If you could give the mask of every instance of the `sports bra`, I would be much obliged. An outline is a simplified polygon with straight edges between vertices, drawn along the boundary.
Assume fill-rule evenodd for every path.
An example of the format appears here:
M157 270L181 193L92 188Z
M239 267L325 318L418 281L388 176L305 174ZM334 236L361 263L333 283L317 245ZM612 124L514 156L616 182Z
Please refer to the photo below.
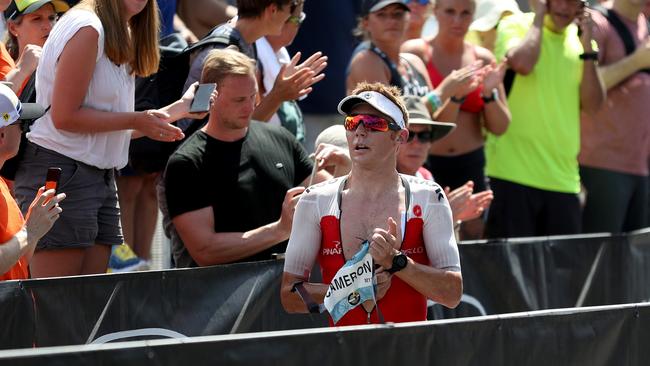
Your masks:
M377 55L383 61L390 71L390 79L389 84L401 88L403 96L414 96L421 97L426 95L429 91L429 87L425 78L420 72L419 73L408 60L400 55L400 59L405 67L406 75L400 74L396 65L388 57L383 51L369 41L364 41L355 50L352 57L362 51L367 50Z
M474 113L478 113L482 111L484 107L484 102L481 97L483 86L479 85L478 87L467 95L465 101L461 104L460 109L467 112ZM433 86L436 87L441 84L445 77L441 74L433 63L433 59L432 56L426 66ZM433 51L431 46L427 42L427 48L430 49L430 54Z

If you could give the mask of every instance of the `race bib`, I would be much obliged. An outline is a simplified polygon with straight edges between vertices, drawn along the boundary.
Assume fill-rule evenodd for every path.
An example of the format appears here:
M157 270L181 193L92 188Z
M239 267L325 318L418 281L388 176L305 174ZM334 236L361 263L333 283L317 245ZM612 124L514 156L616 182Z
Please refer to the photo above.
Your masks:
M358 252L349 260L344 265L336 274L333 278L325 297L324 304L335 324L349 311L368 300L375 300L373 280L373 262L372 257L369 252L369 242L365 241Z

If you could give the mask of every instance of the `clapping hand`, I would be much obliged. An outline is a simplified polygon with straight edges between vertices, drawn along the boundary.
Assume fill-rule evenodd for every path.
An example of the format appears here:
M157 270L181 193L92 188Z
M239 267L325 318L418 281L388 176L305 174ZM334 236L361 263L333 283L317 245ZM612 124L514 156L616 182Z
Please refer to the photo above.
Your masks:
M326 76L320 72L327 66L327 57L323 56L319 51L299 65L298 64L302 54L299 52L294 56L289 63L282 66L273 86L271 93L276 95L282 101L296 100L308 94L313 90L311 86L321 80Z
M440 96L443 101L453 96L457 98L462 98L478 87L482 81L483 76L481 71L481 67L483 63L480 59L471 64L457 70L452 71L442 82L437 88L440 92Z
M473 193L474 182L468 181L462 186L457 188L451 192L449 187L445 187L445 193L447 196L451 209L454 221L468 221L479 217L488 208L492 201L494 196L492 191L488 190L476 193Z
M505 57L501 62L497 63L493 62L489 65L487 65L483 68L484 72L483 83L483 89L484 93L491 93L492 90L499 87L503 80L507 66L507 60Z

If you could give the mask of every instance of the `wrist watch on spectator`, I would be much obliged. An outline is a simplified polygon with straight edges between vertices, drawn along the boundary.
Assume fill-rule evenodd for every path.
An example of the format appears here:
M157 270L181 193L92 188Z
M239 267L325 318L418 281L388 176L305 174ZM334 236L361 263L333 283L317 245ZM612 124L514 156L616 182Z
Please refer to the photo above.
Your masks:
M585 52L580 55L579 56L580 59L586 61L586 60L590 60L597 61L598 59L599 53L595 51L593 52Z
M482 95L481 97L484 103L487 104L493 102L498 99L499 96L497 88L493 88L490 95L488 96L484 96Z
M460 97L462 98L458 98L455 96L453 96L449 99L453 102L457 104L461 104L465 102L466 98L466 96Z
M394 274L394 273L402 270L406 267L408 263L408 259L406 255L404 253L400 252L398 254L394 256L392 260L392 264L391 268L387 269L388 274Z

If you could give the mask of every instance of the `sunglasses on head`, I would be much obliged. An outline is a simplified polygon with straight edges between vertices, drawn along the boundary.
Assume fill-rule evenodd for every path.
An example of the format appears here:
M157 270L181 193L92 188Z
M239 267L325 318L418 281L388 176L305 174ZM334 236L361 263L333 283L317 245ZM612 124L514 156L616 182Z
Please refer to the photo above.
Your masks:
M407 141L408 142L409 142L413 141L417 136L417 140L421 143L427 143L432 142L434 136L432 131L425 131L417 132L409 131L409 135Z
M420 4L421 5L428 5L430 2L430 0L406 0L405 3L408 4L412 2L416 2Z
M373 130L374 131L385 132L389 130L393 130L397 131L401 129L397 124L384 118L372 115L364 114L359 114L352 116L347 116L345 119L344 126L346 130L351 131L355 131L360 123L363 124L365 129Z
M286 21L286 23L288 23L300 26L304 21L306 17L306 14L303 12L301 12L300 15L291 15Z

